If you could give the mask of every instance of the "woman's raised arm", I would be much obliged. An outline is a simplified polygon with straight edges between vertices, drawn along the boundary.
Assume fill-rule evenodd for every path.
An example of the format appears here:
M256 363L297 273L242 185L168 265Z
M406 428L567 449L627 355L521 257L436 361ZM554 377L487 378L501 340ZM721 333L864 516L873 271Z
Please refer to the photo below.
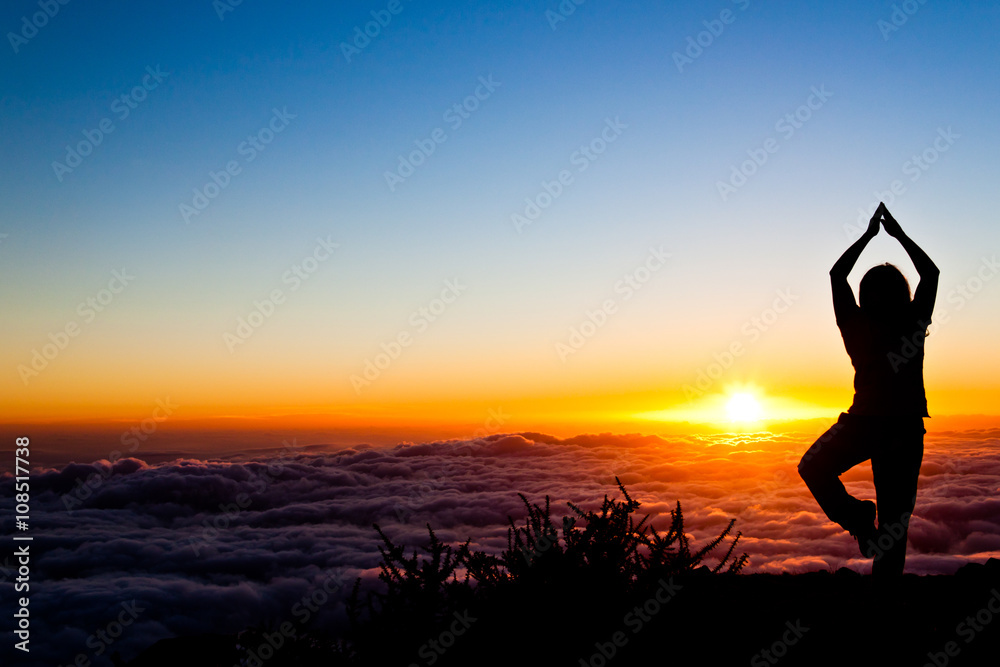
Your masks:
M858 306L853 293L847 279L849 275L866 246L879 232L882 216L885 209L884 204L880 203L875 213L872 217L868 228L861 237L847 249L830 270L831 281L835 313L838 324L842 324L846 319Z
M905 234L896 220L883 206L884 213L883 224L888 234L899 241L910 258L922 279L935 276L940 273L939 269L925 252Z
M884 215L882 222L888 234L899 241L913 263L920 277L920 282L915 292L913 301L921 319L929 320L935 303L940 271L927 254L911 239L905 234L896 220L883 205Z

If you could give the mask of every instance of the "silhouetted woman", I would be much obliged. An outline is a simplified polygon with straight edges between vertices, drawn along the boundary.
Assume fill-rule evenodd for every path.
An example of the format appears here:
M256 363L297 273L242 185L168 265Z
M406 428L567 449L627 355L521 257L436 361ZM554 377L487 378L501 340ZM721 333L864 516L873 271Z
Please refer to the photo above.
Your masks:
M909 517L915 505L917 481L923 454L924 417L928 417L923 378L924 341L936 298L939 270L932 261L904 232L881 202L863 236L845 252L830 271L836 320L855 371L853 405L805 454L798 466L799 473L830 520L836 522L855 537L864 556L874 558L872 574L881 577L903 573ZM907 280L893 264L874 266L861 280L858 305L847 278L868 242L878 234L881 226L905 248L921 279L912 300ZM838 476L850 468L871 458L877 504L850 496Z

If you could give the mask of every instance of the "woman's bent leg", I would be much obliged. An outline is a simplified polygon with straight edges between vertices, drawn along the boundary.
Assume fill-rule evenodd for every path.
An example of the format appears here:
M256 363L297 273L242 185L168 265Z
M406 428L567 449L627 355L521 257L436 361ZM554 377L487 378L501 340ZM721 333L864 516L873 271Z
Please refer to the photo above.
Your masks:
M852 467L872 457L873 438L865 424L872 418L842 413L837 423L815 442L803 456L798 466L799 473L829 519L839 524L850 532L858 531L859 523L866 520L866 504L848 493L838 476Z

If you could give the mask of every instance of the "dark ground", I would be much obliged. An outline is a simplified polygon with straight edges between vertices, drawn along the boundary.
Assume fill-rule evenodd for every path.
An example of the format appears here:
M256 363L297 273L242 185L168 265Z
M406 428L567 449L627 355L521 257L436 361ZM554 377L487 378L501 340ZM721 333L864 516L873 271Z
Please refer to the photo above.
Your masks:
M640 665L886 665L891 666L1000 665L1000 560L992 559L985 565L968 565L951 577L906 575L888 587L848 570L797 575L688 575L665 582L673 586L652 587L645 596L628 600L600 595L581 586L561 591L541 589L529 600L494 600L490 606L472 610L460 621L450 617L419 647L401 645L407 633L404 624L379 629L386 647L398 647L372 661L354 663L328 659L314 663L293 658L294 647L282 647L263 665L356 664L443 666L449 665L588 666ZM235 637L203 636L160 641L127 665L131 667L214 665L228 667L241 664L233 648Z

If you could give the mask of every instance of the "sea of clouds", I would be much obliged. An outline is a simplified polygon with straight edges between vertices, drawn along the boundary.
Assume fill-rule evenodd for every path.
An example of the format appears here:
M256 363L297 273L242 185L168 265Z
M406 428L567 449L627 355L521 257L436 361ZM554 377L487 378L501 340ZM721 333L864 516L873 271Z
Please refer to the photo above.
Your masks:
M534 432L383 447L358 446L334 451L319 445L298 447L292 441L250 461L240 456L206 460L186 458L151 465L137 458L68 465L31 476L31 660L11 649L15 639L6 631L0 653L22 664L69 665L81 655L94 664L108 664L114 650L128 659L160 638L208 632L229 633L264 623L343 627L344 601L356 577L375 577L380 559L375 522L397 543L426 544L428 522L440 539L496 552L506 547L509 516L520 522L526 514L519 492L538 504L550 495L556 517L569 513L567 500L591 509L606 495L619 496L615 475L660 528L680 500L687 528L696 546L717 534L735 517L741 548L751 556L748 572L792 573L844 567L870 572L852 537L827 520L796 473L798 458L821 433L749 434L676 437L600 434L563 439ZM928 434L917 505L911 524L907 572L949 575L962 565L1000 554L1000 429ZM0 555L0 597L8 629L17 568L6 545ZM14 479L6 473L0 479L0 521L5 536L13 533ZM875 498L867 463L841 476L850 491L862 498Z

